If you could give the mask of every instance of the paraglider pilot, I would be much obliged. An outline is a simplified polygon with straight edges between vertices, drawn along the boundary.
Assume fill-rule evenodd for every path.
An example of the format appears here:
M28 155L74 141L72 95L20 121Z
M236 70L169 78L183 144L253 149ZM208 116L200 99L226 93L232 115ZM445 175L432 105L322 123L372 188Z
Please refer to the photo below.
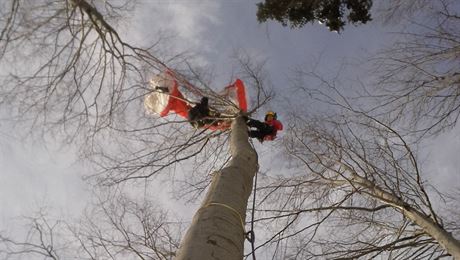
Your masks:
M219 121L214 118L210 118L213 117L217 117L219 113L213 112L209 109L208 98L206 97L202 97L199 103L197 104L188 111L188 119L191 124L194 128L200 128L206 126L206 125L211 126L215 125L216 126L218 125Z
M250 129L248 132L250 138L257 138L261 142L269 140L275 140L277 132L283 130L283 126L281 122L277 120L277 114L272 111L268 111L265 116L264 122L248 118L247 123L248 127L252 128L256 128L256 130Z

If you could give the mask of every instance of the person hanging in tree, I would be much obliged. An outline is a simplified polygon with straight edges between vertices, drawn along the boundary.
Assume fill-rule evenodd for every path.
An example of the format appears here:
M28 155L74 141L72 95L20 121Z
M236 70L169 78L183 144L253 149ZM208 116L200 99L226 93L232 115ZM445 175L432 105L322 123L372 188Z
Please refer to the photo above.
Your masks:
M179 90L179 83L173 70L168 69L156 75L149 81L150 91L145 95L144 102L144 106L148 112L164 117L173 113L188 120L194 128L202 128L210 130L228 130L231 126L231 122L236 115L225 112L220 112L216 109L209 106L207 97L202 96L199 89L187 82L183 87L193 93L198 94L202 97L199 103L190 102ZM247 112L247 103L244 83L240 79L236 79L235 82L225 87L223 91L216 93L215 97L225 101L226 103L230 102L236 107L243 112Z
M252 128L256 128L256 130L249 130L248 133L250 138L257 138L261 142L269 140L275 140L277 132L283 130L283 126L281 122L277 120L277 114L272 111L268 111L265 116L265 122L263 122L248 118L247 123L248 127Z
M226 124L224 125L222 120L218 119L219 115L220 116L218 112L212 111L209 107L209 101L208 97L202 97L199 103L194 106L188 111L188 115L187 119L194 128L205 128L213 130L221 129L221 130L225 129L230 126Z

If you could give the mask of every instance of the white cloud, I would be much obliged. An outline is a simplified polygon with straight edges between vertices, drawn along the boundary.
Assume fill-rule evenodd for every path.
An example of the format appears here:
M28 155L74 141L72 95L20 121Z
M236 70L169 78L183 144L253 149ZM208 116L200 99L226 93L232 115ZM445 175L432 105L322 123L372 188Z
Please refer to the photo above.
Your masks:
M171 8L168 8L171 13L173 17L171 25L181 36L193 42L199 43L206 39L199 37L206 31L208 26L214 25L219 23L218 14L219 4L215 1L201 1L199 2L191 1L187 4L183 4L171 5Z
M209 40L213 40L202 36L211 27L220 24L219 13L221 4L217 1L202 0L204 1L150 1L137 10L137 17L133 20L133 24L137 25L141 24L143 25L133 29L138 30L138 34L145 36L147 34L153 35L159 31L165 31L177 36L180 43L179 46L185 49L196 49L208 45Z
M429 175L430 181L433 184L439 189L445 192L450 192L460 188L460 161L458 160L460 152L460 125L457 125L456 127L434 138L428 142L426 142L426 150L423 157L427 162L425 174Z
M56 210L63 214L78 214L85 205L89 196L85 190L86 186L80 178L81 167L78 167L73 163L76 159L72 151L49 152L41 146L36 144L24 143L23 142L3 133L0 136L0 144L2 149L0 151L0 208L5 209L0 215L0 230L4 229L12 219L23 216L30 216L42 207L51 207L52 210Z

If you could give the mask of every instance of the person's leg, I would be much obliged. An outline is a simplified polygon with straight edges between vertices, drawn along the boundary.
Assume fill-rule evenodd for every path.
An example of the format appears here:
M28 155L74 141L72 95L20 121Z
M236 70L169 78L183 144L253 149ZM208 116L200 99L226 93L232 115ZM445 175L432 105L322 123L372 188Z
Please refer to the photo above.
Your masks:
M209 112L208 103L208 99L207 97L203 97L200 102L200 103L197 104L188 111L188 120L191 121L195 121L200 120L208 116Z
M264 134L264 136L267 135L271 135L273 133L274 129L273 127L269 125L264 123L264 125L260 130L260 132Z
M252 119L248 119L247 124L247 126L257 128L259 130L263 129L265 127L265 123L262 122L257 120Z
M262 143L264 139L265 134L257 130L251 130L249 131L248 132L248 136L251 138L256 138Z
M201 128L204 124L201 122L203 117L200 112L198 105L189 110L188 113L188 120L193 127L196 128Z
M256 130L251 130L247 132L249 133L248 134L250 138L259 138L263 137L263 135L260 131Z
M274 129L273 128L273 127L263 122L257 120L251 119L250 118L247 122L247 124L250 128L251 127L257 128L258 131L265 135L268 135L272 133Z
M209 99L206 97L202 97L200 101L200 105L203 107L207 107L206 108L208 107L208 103Z

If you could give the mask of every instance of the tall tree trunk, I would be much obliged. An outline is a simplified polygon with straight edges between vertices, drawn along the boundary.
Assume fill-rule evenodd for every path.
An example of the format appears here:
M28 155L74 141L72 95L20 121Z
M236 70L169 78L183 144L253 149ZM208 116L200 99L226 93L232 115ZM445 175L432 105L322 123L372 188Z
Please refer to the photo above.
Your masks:
M215 173L211 184L200 209L195 214L190 227L182 240L180 248L177 253L177 260L191 259L195 260L218 259L222 260L229 259L243 259L244 239L244 230L247 202L252 190L253 178L258 169L257 154L248 141L247 128L243 119L239 116L232 124L230 142L230 149L232 158L228 165L220 171Z

